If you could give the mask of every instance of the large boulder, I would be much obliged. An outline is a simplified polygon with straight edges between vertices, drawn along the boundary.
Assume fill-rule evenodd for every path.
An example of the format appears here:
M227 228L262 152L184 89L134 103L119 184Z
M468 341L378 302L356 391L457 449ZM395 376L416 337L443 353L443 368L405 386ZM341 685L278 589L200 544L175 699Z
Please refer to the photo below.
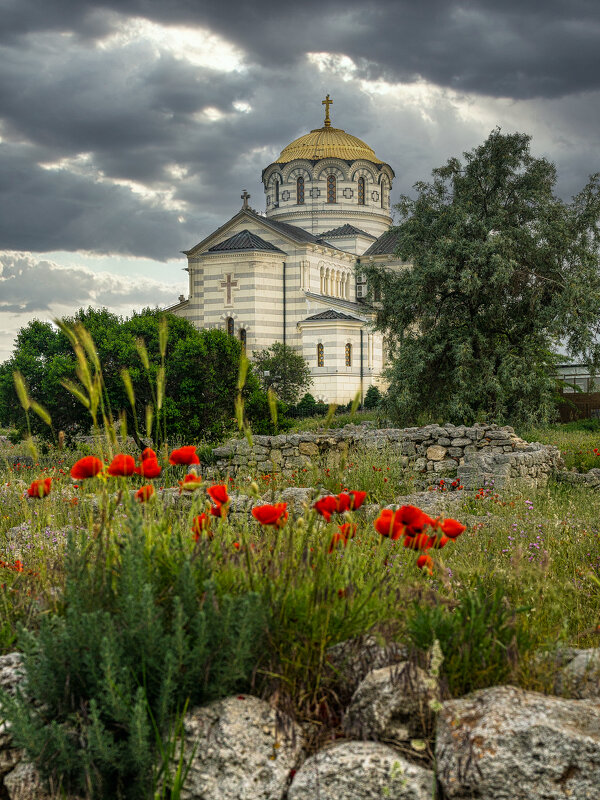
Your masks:
M283 800L292 770L298 765L302 751L302 736L300 728L288 717L277 712L266 702L246 694L221 700L193 710L184 717L185 757L186 763L191 757L191 765L180 800L224 800L229 797L238 800Z
M45 788L36 770L31 764L21 760L17 765L4 779L4 788L10 800L52 800L58 796L48 792Z
M529 692L510 686L500 686L475 692L462 698L445 703L438 718L436 749L438 779L444 791L444 800L470 800L474 797L491 800L595 800L599 797L600 777L600 701L571 700Z
M288 793L288 800L382 800L432 800L434 780L432 772L405 760L392 748L381 743L352 741L340 743L318 752L306 760L294 777Z
M371 671L359 685L354 694L344 717L343 726L346 735L353 738L373 740L383 740L400 744L414 738L419 738L426 733L431 721L430 703L438 698L437 682L433 680L421 669L410 662L401 663Z

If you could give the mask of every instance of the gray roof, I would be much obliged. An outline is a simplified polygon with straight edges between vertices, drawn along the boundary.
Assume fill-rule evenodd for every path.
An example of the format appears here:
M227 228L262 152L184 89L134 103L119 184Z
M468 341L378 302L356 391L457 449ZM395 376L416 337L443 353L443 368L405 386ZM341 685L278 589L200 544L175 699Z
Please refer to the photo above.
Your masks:
M327 310L307 317L304 321L334 320L346 320L361 321L357 317L339 312L332 309Z
M398 244L400 235L397 229L392 228L380 236L365 252L362 257L373 255L394 255Z
M370 234L348 223L341 226L325 232L319 235L321 238L332 237L339 237L360 235L367 236L370 238L375 238Z
M208 252L255 250L271 251L275 252L284 253L284 251L253 233L246 228L231 237L209 248Z

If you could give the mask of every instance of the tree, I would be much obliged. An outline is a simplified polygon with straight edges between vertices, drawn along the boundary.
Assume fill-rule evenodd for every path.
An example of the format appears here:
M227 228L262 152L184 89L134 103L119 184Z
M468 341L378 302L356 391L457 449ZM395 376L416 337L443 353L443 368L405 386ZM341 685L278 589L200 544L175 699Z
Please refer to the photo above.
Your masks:
M181 440L216 439L232 426L241 348L237 340L218 330L197 330L188 320L167 314L168 336L165 369L165 396L164 409L168 438ZM23 374L31 396L49 411L55 432L62 429L69 436L89 433L91 421L89 411L61 384L64 380L78 382L76 370L77 362L69 339L55 325L34 320L18 333L12 358L0 365L0 424L12 424L22 431L26 431L26 419L15 392L13 373L17 370ZM121 373L124 368L128 369L135 394L135 415L140 432L146 432L146 407L154 402L152 389L155 385L160 364L159 327L163 312L146 309L125 320L108 311L88 308L65 320L68 324L82 323L94 341L100 362L109 406L115 418L123 410L127 415L129 433L135 433L134 418ZM29 414L33 432L46 436L51 435L49 428L34 415ZM249 371L244 392L248 395L259 390L257 378ZM138 350L138 341L143 339L149 360L149 370L144 369Z
M307 362L302 355L289 346L280 342L275 342L269 348L253 352L254 366L261 384L265 390L272 388L282 401L290 405L296 403L300 392L308 388L312 382L310 369Z
M556 170L550 162L530 154L530 137L520 133L504 135L496 128L482 145L464 154L464 164L454 157L432 173L432 182L415 184L417 198L402 197L397 207L400 213L397 254L412 265L401 271L366 265L371 294L382 292L375 324L387 340L392 363L387 372L389 388L386 398L388 411L397 421L412 422L420 415L466 423L485 417L499 421L523 422L546 419L554 415L556 347L560 339L570 354L596 367L600 360L600 288L599 261L600 176L596 174L570 204L555 197Z

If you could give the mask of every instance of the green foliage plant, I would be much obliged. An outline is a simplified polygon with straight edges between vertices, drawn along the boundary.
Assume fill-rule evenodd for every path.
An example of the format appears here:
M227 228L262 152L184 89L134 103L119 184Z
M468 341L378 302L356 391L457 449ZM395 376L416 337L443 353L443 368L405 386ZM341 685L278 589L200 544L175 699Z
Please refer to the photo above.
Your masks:
M371 410L377 408L381 401L381 392L376 385L372 384L369 387L365 395L364 402L363 404L365 409Z
M93 538L71 539L66 567L67 577L63 610L42 617L38 631L21 630L19 640L26 669L27 697L2 695L3 716L9 720L16 745L23 747L44 776L67 792L101 800L142 800L148 797L157 758L156 733L168 737L169 728L186 704L195 705L248 688L264 637L265 619L261 598L249 591L232 596L218 593L201 560L188 552L167 528L144 530L140 510L131 505L128 509L129 522L118 540L99 530Z
M254 367L263 388L266 392L270 388L274 390L281 401L292 406L297 400L301 391L309 388L312 382L310 367L303 355L293 348L281 342L276 342L267 348L253 353Z
M594 175L570 204L555 196L556 169L548 160L532 156L529 136L521 133L503 134L496 128L481 145L433 171L432 181L415 183L416 198L402 197L397 207L400 215L397 254L406 264L400 269L365 264L371 294L378 296L376 327L385 335L391 355L385 408L395 421L412 425L420 413L428 412L449 422L470 424L483 414L493 421L520 424L552 419L555 413L557 342L562 339L570 355L594 367L600 359L600 285L599 258L600 174Z
M474 690L505 683L516 677L519 660L532 649L534 643L527 628L526 607L512 608L506 596L506 588L499 578L491 588L479 579L471 586L462 586L453 602L442 602L438 597L429 602L418 601L407 610L406 631L409 642L420 651L428 651L438 640L443 656L442 673L451 696L461 696Z

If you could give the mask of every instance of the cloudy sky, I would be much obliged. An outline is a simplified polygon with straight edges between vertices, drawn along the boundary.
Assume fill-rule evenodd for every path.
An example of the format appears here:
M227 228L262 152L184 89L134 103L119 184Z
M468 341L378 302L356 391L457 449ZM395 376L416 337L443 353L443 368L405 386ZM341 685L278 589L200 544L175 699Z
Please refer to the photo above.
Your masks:
M402 0L273 2L269 0L0 0L0 361L9 356L16 330L33 318L49 319L91 304L124 313L148 305L167 305L187 290L181 249L188 249L239 210L241 188L249 189L255 209L264 210L260 173L292 139L322 124L322 97L332 94L332 124L364 139L397 171L392 200L454 155L480 144L494 126L531 133L534 153L554 160L559 172L558 192L567 199L584 185L589 174L600 170L600 9L599 0L462 0Z

